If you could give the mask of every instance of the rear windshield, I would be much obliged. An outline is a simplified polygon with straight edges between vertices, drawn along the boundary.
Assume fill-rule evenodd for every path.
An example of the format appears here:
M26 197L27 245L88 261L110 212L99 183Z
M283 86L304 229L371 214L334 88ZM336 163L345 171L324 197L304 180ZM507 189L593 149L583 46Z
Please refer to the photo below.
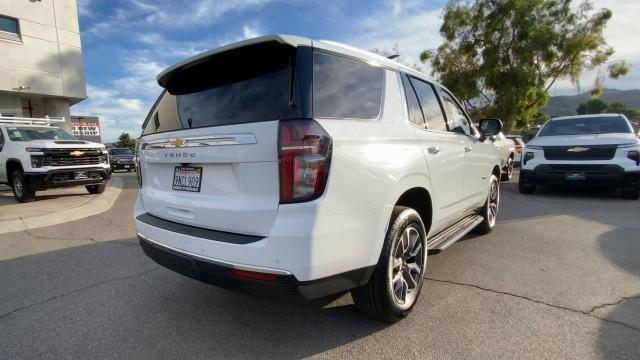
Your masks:
M612 116L613 117L601 117L579 118L560 120L553 120L547 123L540 131L538 136L582 135L591 134L620 133L632 133L628 123L624 118Z
M63 129L58 128L17 127L8 127L7 130L9 139L12 141L22 141L45 140L75 140L77 139Z
M292 65L295 55L295 48L274 43L262 43L225 52L173 72L171 78L165 79L167 91L161 96L145 123L142 135L172 130L237 124L251 122L271 121L291 116L290 96L292 79Z
M133 152L129 149L111 149L109 153L112 155L133 155Z

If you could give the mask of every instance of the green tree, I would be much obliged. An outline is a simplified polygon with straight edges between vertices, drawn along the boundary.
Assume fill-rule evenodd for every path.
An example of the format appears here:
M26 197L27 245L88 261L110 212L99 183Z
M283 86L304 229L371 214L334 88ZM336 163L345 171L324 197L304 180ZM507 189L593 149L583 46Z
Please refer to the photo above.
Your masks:
M440 32L445 41L436 49L424 51L421 55L421 60L431 65L434 76L469 105L478 107L483 115L501 117L507 129L514 127L525 127L546 103L548 99L548 90L560 79L569 79L576 85L583 70L597 68L606 63L615 50L604 41L603 30L613 13L606 8L594 12L592 4L586 1L576 7L571 6L571 0L474 0L465 2L450 0L444 10L444 17ZM619 62L609 67L609 76L617 77L625 74L629 67Z
M605 112L608 108L606 103L600 99L596 98L591 99L584 103L580 103L577 109L576 108L576 113L581 115L586 114L599 114Z
M123 148L128 148L132 150L135 150L136 146L136 140L131 138L129 134L124 132L118 138L117 146Z
M635 109L627 108L625 104L618 102L613 103L609 104L606 111L610 113L616 113L623 114L630 120L640 120L640 110Z

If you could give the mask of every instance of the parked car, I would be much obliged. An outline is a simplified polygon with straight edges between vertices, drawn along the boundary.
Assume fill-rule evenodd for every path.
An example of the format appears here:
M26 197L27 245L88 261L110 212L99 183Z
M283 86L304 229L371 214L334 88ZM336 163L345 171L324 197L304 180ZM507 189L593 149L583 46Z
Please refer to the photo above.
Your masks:
M113 173L117 170L124 170L131 171L135 170L136 166L136 157L132 150L128 148L111 148L109 150L110 166Z
M6 184L12 187L16 200L22 203L34 201L36 191L54 188L84 185L89 193L95 194L102 193L110 176L110 171L107 152L104 145L86 141L78 140L62 128L51 125L64 122L64 119L40 118L0 117L0 184Z
M524 151L526 147L525 143L520 135L506 135L506 137L514 142L515 149L514 164L515 167L519 167L521 165L522 161L522 157L524 153Z
M520 173L519 188L521 193L528 194L535 192L536 186L551 184L568 184L575 185L594 184L621 187L623 197L637 200L640 196L640 140L635 135L629 122L625 116L620 114L599 114L597 115L584 115L553 118L544 125L535 138L528 143Z
M472 230L486 235L495 226L499 203L500 160L493 145L482 141L500 132L502 125L498 119L482 119L478 135L453 93L417 71L375 54L332 42L289 36L273 35L237 42L193 57L168 68L158 76L158 83L165 88L144 122L138 150L140 190L134 213L139 241L146 254L160 264L185 275L215 285L247 292L295 294L311 299L350 290L358 310L384 321L394 322L409 314L420 294L427 262L427 250L443 250Z
M515 157L515 144L513 140L509 139L501 132L497 134L488 138L488 141L492 142L496 148L501 161L502 170L501 175L501 181L507 181L511 180L513 172Z

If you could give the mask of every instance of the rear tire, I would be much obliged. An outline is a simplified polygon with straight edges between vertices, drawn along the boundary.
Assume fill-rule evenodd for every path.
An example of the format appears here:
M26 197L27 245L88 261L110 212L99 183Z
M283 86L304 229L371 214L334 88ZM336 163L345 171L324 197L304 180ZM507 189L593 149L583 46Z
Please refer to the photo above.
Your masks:
M394 323L404 318L411 312L419 297L422 288L427 259L426 238L426 231L420 215L413 209L396 205L393 210L391 217L389 230L387 232L377 267L366 285L352 290L351 294L356 307L360 312L384 322Z
M640 199L640 189L636 188L637 189L623 190L622 190L621 194L622 198L632 200L636 200Z
M91 194L99 194L103 193L106 187L106 183L102 183L100 184L86 185L85 187L87 191Z
M519 180L518 185L519 192L522 194L532 194L536 191L536 186L525 183L525 182L521 173Z
M499 207L500 193L500 188L498 180L496 176L492 174L491 178L490 187L486 202L481 211L481 215L485 218L477 227L473 229L473 232L480 234L487 234L491 232L496 222Z
M34 201L36 191L32 187L25 179L23 172L20 170L18 170L13 173L12 178L12 187L14 195L17 201L21 203L26 203Z
M513 158L509 157L507 164L506 163L505 168L501 175L501 181L502 181L506 182L511 180L513 173L514 165Z

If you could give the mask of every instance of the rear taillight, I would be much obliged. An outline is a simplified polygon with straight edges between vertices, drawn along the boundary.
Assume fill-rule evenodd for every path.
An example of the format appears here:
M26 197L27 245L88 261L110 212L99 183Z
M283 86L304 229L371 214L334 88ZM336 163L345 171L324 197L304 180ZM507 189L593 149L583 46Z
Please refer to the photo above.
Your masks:
M279 122L279 140L278 144L279 158L280 203L289 203L309 201L321 196L326 185L330 166L332 143L332 139L316 121L308 119L300 120L284 120Z
M140 164L140 156L142 156L142 144L140 140L138 140L137 151L136 149L135 160L135 169L139 187L140 189L142 186L142 170Z

